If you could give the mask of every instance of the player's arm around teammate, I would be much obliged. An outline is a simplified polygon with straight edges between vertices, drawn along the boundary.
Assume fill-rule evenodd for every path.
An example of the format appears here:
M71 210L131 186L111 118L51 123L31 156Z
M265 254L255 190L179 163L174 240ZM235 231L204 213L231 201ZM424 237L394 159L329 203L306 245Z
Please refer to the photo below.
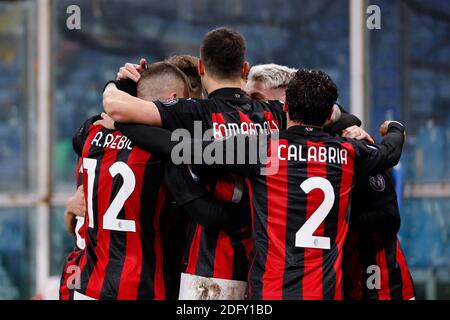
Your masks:
M371 173L387 169L397 164L400 158L405 135L403 125L395 121L385 121L380 127L380 132L384 137L383 141L379 144L375 145L370 145L360 141L353 141L361 158L361 168L367 173ZM163 158L171 158L172 150L180 143L175 139L173 139L171 132L165 129L144 125L130 125L122 123L115 123L108 115L103 113L102 115L103 119L98 121L97 124L112 128L116 127L127 136L132 138L136 145L144 149L152 152ZM251 145L259 145L254 141L262 138L261 137L249 135L235 135L224 140L206 141L183 141L186 145L199 144L219 150L227 150L226 143L233 144L237 147L244 141L244 158L247 162L240 163L224 164L216 163L209 165L219 169L227 169L246 176L253 174L259 170L259 164L251 164L249 160L250 158ZM192 163L202 163L204 160L201 153L192 153Z
M77 188L75 193L68 199L65 212L64 213L64 221L67 229L70 234L75 235L76 216L84 217L86 209L84 196L83 191L83 187L82 185Z
M192 172L187 165L177 165L169 164L166 169L166 179L169 189L179 205L186 209L194 221L204 226L217 229L222 228L234 228L243 224L247 212L242 212L242 206L214 199L199 183L194 181ZM145 125L118 123L114 122L107 114L102 113L102 120L98 120L96 124L107 128L120 130L123 134L131 138L138 147L158 155L159 157L168 159L177 142L171 140L171 132L165 129ZM207 145L210 143L206 141L204 142L195 142ZM197 158L197 161L202 159Z

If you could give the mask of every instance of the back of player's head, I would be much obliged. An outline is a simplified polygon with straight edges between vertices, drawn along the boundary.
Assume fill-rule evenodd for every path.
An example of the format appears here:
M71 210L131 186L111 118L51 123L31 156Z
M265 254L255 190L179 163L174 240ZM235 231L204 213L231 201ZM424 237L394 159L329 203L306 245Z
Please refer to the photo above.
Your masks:
M167 62L157 62L149 65L147 68L141 75L141 77L137 85L137 96L142 99L150 101L159 99L161 100L168 99L171 94L175 93L177 97L189 97L190 89L189 79L186 76L179 68L172 64Z
M294 76L297 70L298 69L291 68L284 66L271 63L273 64L266 64L256 65L251 68L248 76L248 80L253 81L259 81L265 84L268 89L282 88L286 88L290 81Z
M202 42L201 49L201 58L204 63L207 72L214 77L222 79L235 79L241 77L241 72L245 62L245 57L246 45L244 37L237 32L229 28L221 27L207 33Z
M286 100L290 120L301 122L306 125L323 126L326 121L330 116L334 105L338 97L338 91L336 85L327 74L319 70L300 69L296 73L286 89Z
M191 97L200 99L202 97L202 93L203 87L202 88L201 78L198 72L198 62L199 58L189 55L174 55L165 60L173 64L179 68L188 78L190 83L191 89Z

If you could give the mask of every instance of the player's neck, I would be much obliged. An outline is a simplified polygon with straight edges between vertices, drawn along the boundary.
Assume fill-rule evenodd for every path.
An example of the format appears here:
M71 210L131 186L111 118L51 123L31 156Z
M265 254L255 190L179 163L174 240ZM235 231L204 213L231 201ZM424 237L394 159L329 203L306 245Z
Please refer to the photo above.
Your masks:
M300 121L295 121L288 119L287 126L288 130L290 127L297 126L304 126L316 128L321 129L323 129L323 126L319 126L306 124Z
M209 77L208 79L204 79L203 83L204 87L208 94L209 94L219 89L226 88L241 88L242 83L241 79L231 80L217 80Z

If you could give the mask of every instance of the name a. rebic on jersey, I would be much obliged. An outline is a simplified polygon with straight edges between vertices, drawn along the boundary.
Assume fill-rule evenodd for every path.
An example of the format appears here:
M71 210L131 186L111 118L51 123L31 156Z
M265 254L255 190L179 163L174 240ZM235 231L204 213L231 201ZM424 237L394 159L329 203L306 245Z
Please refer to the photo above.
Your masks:
M103 132L99 131L95 136L90 145L94 145L98 147L105 148L116 149L120 150L125 149L132 150L133 146L132 145L132 141L127 137L123 135L109 133L105 135Z

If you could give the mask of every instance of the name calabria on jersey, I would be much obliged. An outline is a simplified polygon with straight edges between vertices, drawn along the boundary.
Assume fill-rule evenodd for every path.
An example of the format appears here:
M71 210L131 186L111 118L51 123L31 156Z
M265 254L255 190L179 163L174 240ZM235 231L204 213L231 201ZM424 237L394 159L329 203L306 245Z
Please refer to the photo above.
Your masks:
M304 152L305 146L301 145L278 145L278 159L283 160L305 162L315 162L335 164L347 164L348 154L348 150L337 147L329 146L310 146L306 147L306 152Z

